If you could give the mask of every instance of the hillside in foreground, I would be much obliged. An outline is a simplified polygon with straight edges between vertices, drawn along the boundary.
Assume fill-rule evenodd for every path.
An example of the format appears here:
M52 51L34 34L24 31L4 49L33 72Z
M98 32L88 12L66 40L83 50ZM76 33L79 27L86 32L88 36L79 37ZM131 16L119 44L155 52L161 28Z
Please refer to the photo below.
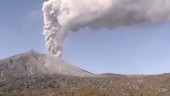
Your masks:
M169 96L170 92L170 76L169 74L153 76L135 77L83 77L78 77L55 74L56 75L45 75L39 76L21 77L1 78L0 81L0 96Z

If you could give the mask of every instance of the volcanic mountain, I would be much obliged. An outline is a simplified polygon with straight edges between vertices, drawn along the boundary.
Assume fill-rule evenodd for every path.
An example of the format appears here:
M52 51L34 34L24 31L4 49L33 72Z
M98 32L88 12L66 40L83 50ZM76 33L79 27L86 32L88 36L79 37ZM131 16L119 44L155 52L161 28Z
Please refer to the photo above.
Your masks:
M129 96L169 96L170 92L170 74L152 75L146 75L148 76L142 75L128 76L119 74L107 73L101 74L96 75L81 69L72 65L65 61L60 58L56 57L46 54L42 54L32 50L24 53L20 54L1 60L0 61L0 96L114 96Z
M85 77L92 76L93 74L87 71L86 71L74 66L71 64L61 59L62 58L51 56L53 55L43 54L39 53L32 50L31 50L24 53L13 56L2 60L0 60L0 75L1 77L18 76L22 76L39 75L57 74L58 74L74 76Z

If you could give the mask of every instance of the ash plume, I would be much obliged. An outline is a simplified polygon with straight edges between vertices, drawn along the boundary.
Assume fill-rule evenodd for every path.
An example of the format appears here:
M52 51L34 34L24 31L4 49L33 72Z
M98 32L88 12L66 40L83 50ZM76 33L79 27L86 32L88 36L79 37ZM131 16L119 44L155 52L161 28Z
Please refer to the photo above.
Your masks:
M44 2L42 10L43 10L44 20L44 32L46 44L48 50L50 54L57 56L61 56L62 53L63 43L66 36L69 31L77 31L82 28L86 27L94 29L98 29L105 28L112 29L116 27L123 26L128 26L137 25L145 23L153 23L162 22L170 19L170 0L50 0L45 2Z

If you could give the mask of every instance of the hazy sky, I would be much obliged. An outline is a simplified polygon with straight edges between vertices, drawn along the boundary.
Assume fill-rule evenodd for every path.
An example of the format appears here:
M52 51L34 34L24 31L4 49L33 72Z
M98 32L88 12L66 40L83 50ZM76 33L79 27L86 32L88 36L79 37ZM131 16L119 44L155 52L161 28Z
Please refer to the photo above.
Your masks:
M100 30L91 30L87 28L83 29L78 32L70 32L65 42L64 52L63 55L63 59L79 67L94 73L103 73L107 72L129 74L156 74L161 73L170 72L170 43L169 45L170 39L170 22L166 21L168 22L157 24L144 24L140 26L124 27L118 28L111 30L104 29ZM4 58L32 49L37 50L35 51L46 53L44 38L42 34L43 26L43 18L41 10L42 4L45 0L2 0L0 4L0 59Z

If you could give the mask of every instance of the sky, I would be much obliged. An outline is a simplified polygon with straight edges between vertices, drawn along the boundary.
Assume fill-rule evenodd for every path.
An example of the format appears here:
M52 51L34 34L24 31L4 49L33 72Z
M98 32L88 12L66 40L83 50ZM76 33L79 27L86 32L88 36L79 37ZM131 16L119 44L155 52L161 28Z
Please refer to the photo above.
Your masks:
M100 30L92 30L88 28L81 29L79 32L69 32L68 36L65 41L64 46L65 44L62 58L72 64L88 71L95 73L108 73L131 74L157 74L166 73L170 72L170 37L169 39L170 33L170 21L166 21L158 24L149 24L137 25L129 27L121 27L110 30L104 28ZM38 52L44 53L48 53L45 47L45 43L43 34L43 17L41 9L42 5L45 0L12 0L3 0L0 4L0 59L6 58L29 50L33 49Z

